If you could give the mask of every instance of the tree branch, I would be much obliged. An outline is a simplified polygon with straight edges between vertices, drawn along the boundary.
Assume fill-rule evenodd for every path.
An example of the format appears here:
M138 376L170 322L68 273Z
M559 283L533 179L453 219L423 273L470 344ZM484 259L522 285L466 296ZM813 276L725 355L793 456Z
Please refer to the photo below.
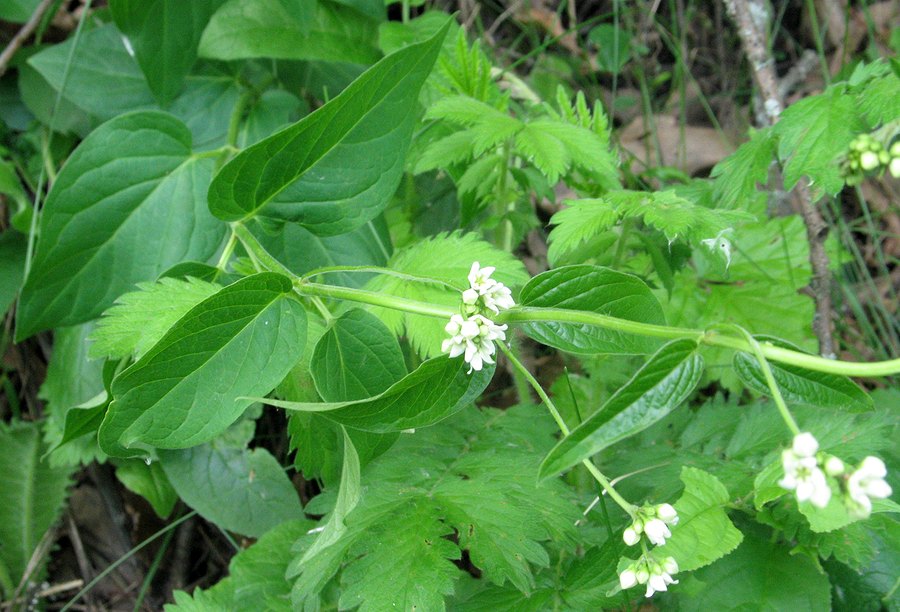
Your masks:
M736 24L743 50L750 64L754 79L758 86L762 100L762 110L757 116L757 123L767 126L776 124L784 107L782 92L766 36L769 20L767 4L760 0L723 0L726 9ZM802 183L798 183L795 190L800 213L805 223L809 245L809 256L812 272L810 286L815 302L816 310L813 322L813 328L818 340L820 355L829 358L836 358L832 329L833 312L831 298L831 287L828 257L824 247L828 227L811 197L808 187Z
M0 55L0 78L4 75L13 56L27 39L33 34L46 12L54 2L56 0L42 0L29 19L16 34Z

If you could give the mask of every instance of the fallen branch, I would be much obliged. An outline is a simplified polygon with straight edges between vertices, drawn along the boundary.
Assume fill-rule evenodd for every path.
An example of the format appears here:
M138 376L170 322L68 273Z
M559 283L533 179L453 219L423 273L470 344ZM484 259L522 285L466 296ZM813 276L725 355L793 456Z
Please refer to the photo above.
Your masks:
M56 0L42 0L36 8L28 20L16 34L0 55L0 78L4 75L12 58L25 41L33 34L46 12L54 2Z

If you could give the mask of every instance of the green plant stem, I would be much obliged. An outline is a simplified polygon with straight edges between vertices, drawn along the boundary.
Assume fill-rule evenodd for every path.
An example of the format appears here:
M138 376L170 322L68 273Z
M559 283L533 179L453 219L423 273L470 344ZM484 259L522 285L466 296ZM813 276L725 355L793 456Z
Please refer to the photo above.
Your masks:
M536 379L503 342L498 344L513 366L526 378L545 405L561 431L565 436L569 435L570 431L559 412L540 384ZM581 462L611 498L627 512L630 516L634 517L635 507L622 497L614 488L610 482L590 460L586 459Z
M592 312L551 308L515 307L502 313L493 319L497 323L554 322L584 324L639 335L667 339L690 339L699 343L749 352L753 352L753 348L746 340L717 332L637 322ZM900 374L900 359L866 363L857 363L828 359L764 343L759 343L760 351L767 359L801 367L809 370L849 376L876 377ZM448 318L460 311L450 307L397 297L366 290L295 281L295 287L298 294L304 296L315 296L349 300L422 315Z
M746 330L736 325L728 325L730 328L735 330L745 338L757 360L762 370L773 399L784 421L795 436L801 433L799 426L788 408L778 387L768 361L763 353L759 342Z
M232 231L220 257L215 267L224 272L237 243L237 235L233 228Z
M164 556L167 551L176 530L169 530L154 557L142 583L134 604L133 612L139 612L147 593L158 570Z

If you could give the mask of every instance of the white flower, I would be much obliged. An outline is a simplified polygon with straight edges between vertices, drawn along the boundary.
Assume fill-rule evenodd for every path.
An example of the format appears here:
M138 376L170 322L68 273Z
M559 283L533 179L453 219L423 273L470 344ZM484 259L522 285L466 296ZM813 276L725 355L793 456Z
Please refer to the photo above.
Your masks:
M793 438L792 449L795 455L799 457L813 457L818 450L818 442L812 434L808 432L798 434Z
M794 490L799 502L808 501L817 507L824 508L828 503L831 497L831 491L824 472L820 469L814 456L799 456L792 450L785 450L782 454L782 461L785 474L784 478L779 481L779 485L786 490Z
M864 459L857 470L850 475L847 482L847 490L850 500L851 511L856 515L863 518L867 517L871 513L872 507L871 498L888 498L892 492L891 488L885 480L887 473L886 466L882 460L872 455Z
M470 288L463 292L463 302L468 306L476 307L476 303L480 298L484 307L498 315L501 310L512 308L516 304L512 298L510 289L500 282L490 278L491 274L495 271L494 267L481 268L479 262L474 262L468 276ZM473 311L478 309L473 307Z
M506 325L497 325L485 317L475 314L464 320L461 315L453 315L444 329L452 336L442 342L442 352L446 352L452 358L463 354L465 361L471 365L469 373L475 370L480 371L485 363L494 363L493 356L497 351L493 341L500 340L505 340Z
M680 570L674 557L669 556L664 559L661 564L665 572L669 574L675 574Z
M664 522L669 525L677 525L679 518L677 512L671 504L665 503L657 506L656 511L657 516Z
M830 476L835 477L842 475L844 473L845 469L844 463L838 458L834 456L830 456L826 461L824 466L826 474Z
M621 588L624 589L629 589L638 584L637 576L634 570L630 567L628 567L619 576Z
M469 289L465 290L462 294L462 299L463 303L467 305L474 306L477 301L479 297L479 293L474 289Z
M472 265L468 278L471 288L483 294L483 289L486 289L498 281L489 278L496 268L491 266L481 268L479 262L475 261Z
M655 545L660 546L664 545L667 538L671 537L671 533L665 522L658 518L652 518L644 522L644 532L649 540Z
M632 546L638 543L641 537L633 527L629 527L624 530L623 535L623 539L627 546Z
M679 582L673 579L670 574L677 572L677 564L673 557L669 557L664 560L662 565L655 563L651 566L651 571L647 585L646 597L651 597L655 592L666 591L669 584L676 584ZM674 566L674 572L668 570Z

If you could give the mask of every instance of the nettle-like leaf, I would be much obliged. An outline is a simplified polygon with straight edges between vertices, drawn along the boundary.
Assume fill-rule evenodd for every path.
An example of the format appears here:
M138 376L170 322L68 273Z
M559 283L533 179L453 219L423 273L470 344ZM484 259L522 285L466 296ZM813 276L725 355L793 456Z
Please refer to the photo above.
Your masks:
M645 283L635 276L599 266L585 265L572 265L554 269L532 278L520 292L520 306L591 312L624 320L663 325L665 321L661 306ZM523 331L535 340L565 351L581 354L643 354L652 352L660 346L659 340L584 323L528 322L523 325Z
M482 571L483 578L498 585L509 581L525 593L534 589L533 568L548 566L549 556L541 543L550 540L569 542L579 510L569 502L565 487L557 480L536 487L534 476L538 456L552 444L552 425L538 407L522 406L504 411L465 411L439 428L432 428L403 436L390 451L373 462L361 475L366 487L357 505L345 518L346 531L334 543L303 563L294 563L293 572L300 574L294 588L294 605L316 600L327 582L341 570L341 608L361 605L364 610L409 609L415 603L419 609L444 610L441 594L449 593L461 573L450 561L460 558L461 549L467 550L472 563ZM392 572L389 580L384 572L390 568L403 568L403 572ZM445 537L455 532L456 542Z
M267 394L283 379L300 357L305 346L306 314L299 302L289 297L292 287L290 279L274 273L261 273L241 280L220 290L190 310L140 359L117 376L112 383L113 400L99 431L100 446L111 455L126 456L142 454L148 446L163 448L186 448L212 439L222 432L242 414L252 401L241 397Z
M779 138L778 155L785 162L784 173L785 189L791 189L804 176L808 177L814 189L835 195L843 186L844 182L839 165L836 160L847 148L855 136L868 128L859 113L859 108L853 97L846 95L844 86L834 85L821 94L803 99L787 108L782 114L780 120L773 129L773 133Z
M871 79L862 86L857 94L857 101L870 126L882 125L900 118L900 106L897 102L897 92L900 88L900 78L895 71L887 69L876 78Z
M190 277L186 279L163 278L155 283L138 283L139 290L121 295L97 324L90 338L92 342L89 352L91 358L104 357L114 359L129 357L139 358L157 342L173 324L195 306L221 289L219 285Z
M711 176L715 179L714 188L714 196L717 207L729 209L745 209L757 193L757 184L765 185L768 181L770 168L773 162L776 150L777 140L774 138L770 129L755 131L749 141L745 142L733 153L720 162L712 169Z
M468 287L467 277L473 262L477 261L483 266L495 266L496 270L492 277L514 290L524 284L529 278L520 260L484 241L477 234L456 232L431 237L395 253L387 266L395 271L428 279L434 279L439 282L416 281L387 275L378 275L367 284L368 289L400 297L455 307L461 304L461 291ZM396 335L405 332L416 352L425 357L439 354L441 344L446 335L444 328L446 321L435 318L379 308L371 308ZM441 283L449 283L455 290Z
M229 61L242 59L267 58L298 60L319 60L365 64L371 64L379 59L375 35L376 25L370 17L359 11L350 9L328 0L306 0L300 3L282 0L231 0L223 5L213 16L205 30L199 45L199 55L206 58Z
M660 555L671 555L676 559L680 571L691 571L710 564L734 550L742 542L742 535L726 516L725 507L731 500L728 490L718 479L708 473L698 469L684 467L680 478L685 483L685 491L674 505L678 513L679 523L672 531L672 536L659 551Z
M715 237L719 232L756 217L741 211L713 209L698 205L670 191L650 192L628 191L617 191L600 198L566 201L568 207L555 214L550 221L555 226L549 237L550 247L548 255L551 261L556 261L575 250L591 238L611 228L624 218L640 218L646 224L663 233L670 242L680 238L696 244L702 240Z
M0 498L3 502L0 506L0 590L6 599L11 598L24 575L34 552L45 533L56 521L63 509L71 468L65 467L52 467L41 461L41 457L47 449L42 446L39 425L35 423L15 422L10 424L0 423ZM40 582L46 557L39 560L39 565L29 577L29 581Z
M247 219L259 214L299 223L314 233L325 236L345 233L371 220L382 211L395 191L403 170L403 164L414 126L419 91L430 73L446 32L445 28L426 42L409 46L385 58L364 73L334 99L300 121L244 150L221 169L210 186L208 197L210 210L221 219L232 221Z
M122 115L101 126L83 141L67 161L49 193L41 219L39 240L33 266L22 292L18 310L16 334L19 340L47 328L77 324L96 317L138 282L151 280L174 264L186 259L205 260L220 246L226 227L207 212L203 193L210 181L214 160L192 155L190 131L177 119L161 112L148 111ZM174 218L192 219L192 223L171 223Z
M240 551L229 563L229 576L209 589L195 589L191 595L181 591L174 591L175 604L165 604L165 612L201 612L214 609L233 610L263 609L274 612L288 612L292 611L290 599L291 584L285 577L285 571L293 556L291 550L293 543L310 529L314 523L305 519L294 519L282 523L267 532L249 547Z
M697 351L697 344L689 340L677 340L663 346L635 374L632 379L621 388L598 410L573 430L547 455L540 467L540 478L548 478L575 465L617 442L636 434L664 417L689 397L698 384L703 371L703 361Z

